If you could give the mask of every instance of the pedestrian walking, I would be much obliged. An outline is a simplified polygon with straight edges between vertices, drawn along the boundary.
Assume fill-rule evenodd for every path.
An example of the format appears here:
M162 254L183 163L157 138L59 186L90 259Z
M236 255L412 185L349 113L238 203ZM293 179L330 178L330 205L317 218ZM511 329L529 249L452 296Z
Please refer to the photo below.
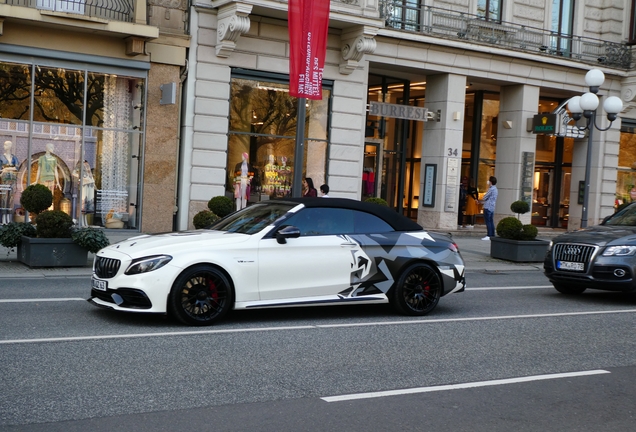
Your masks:
M497 180L495 176L490 176L489 180L487 184L489 188L482 199L484 216L485 221L487 229L487 236L481 239L484 240L489 241L491 237L495 237L494 217L494 213L497 199L498 195L498 190L496 186Z
M478 212L478 189L476 188L474 179L470 178L467 190L466 197L466 206L465 215L468 220L468 224L467 226L470 230L474 227L476 215Z
M464 213L466 204L467 188L467 184L468 180L467 177L463 177L460 184L459 196L459 200L457 220L458 228L465 228L464 221Z

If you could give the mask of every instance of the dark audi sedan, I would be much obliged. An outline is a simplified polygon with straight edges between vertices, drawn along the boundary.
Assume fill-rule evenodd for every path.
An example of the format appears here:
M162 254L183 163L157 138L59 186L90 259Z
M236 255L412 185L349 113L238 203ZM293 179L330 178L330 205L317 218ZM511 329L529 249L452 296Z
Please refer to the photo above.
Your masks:
M558 291L565 294L580 294L588 288L602 290L627 292L636 290L636 202L604 220L602 224L558 236L552 240L544 261L544 273Z

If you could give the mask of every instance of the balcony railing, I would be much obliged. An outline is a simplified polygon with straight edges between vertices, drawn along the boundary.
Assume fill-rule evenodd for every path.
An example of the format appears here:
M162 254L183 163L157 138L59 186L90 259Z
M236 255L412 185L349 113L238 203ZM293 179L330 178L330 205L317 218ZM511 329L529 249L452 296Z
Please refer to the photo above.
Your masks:
M38 9L75 14L116 21L133 22L134 16L134 0L0 0L0 4L2 3L15 6L20 6Z
M626 69L630 69L632 62L631 47L624 43L618 43L578 36L560 34L547 30L512 23L488 21L479 16L426 6L421 6L397 0L384 0L381 12L387 26L394 29L490 45L527 52L566 58L586 63Z

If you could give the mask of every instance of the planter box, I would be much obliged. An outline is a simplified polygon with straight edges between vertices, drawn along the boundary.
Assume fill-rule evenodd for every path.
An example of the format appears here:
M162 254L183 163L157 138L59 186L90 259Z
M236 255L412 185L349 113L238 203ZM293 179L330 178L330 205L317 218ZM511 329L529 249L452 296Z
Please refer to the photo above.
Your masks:
M21 241L17 248L17 256L18 260L30 267L82 267L87 265L88 255L88 251L75 243L69 238L55 238L51 239L43 238L37 238L22 236Z
M505 239L498 237L491 237L490 242L490 257L516 262L543 262L546 254L549 242L544 240L530 240L526 241Z

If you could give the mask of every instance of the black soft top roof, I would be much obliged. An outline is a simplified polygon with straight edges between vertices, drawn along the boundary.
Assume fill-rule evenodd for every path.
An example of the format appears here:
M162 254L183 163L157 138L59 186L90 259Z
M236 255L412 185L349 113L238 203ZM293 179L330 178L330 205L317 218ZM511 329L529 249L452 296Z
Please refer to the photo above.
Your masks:
M309 208L314 207L323 207L353 209L363 211L374 215L382 219L390 225L397 231L408 231L423 230L421 226L410 219L385 206L373 203L369 203L351 199L341 198L330 198L286 198L273 201L283 201L293 203L301 203Z

